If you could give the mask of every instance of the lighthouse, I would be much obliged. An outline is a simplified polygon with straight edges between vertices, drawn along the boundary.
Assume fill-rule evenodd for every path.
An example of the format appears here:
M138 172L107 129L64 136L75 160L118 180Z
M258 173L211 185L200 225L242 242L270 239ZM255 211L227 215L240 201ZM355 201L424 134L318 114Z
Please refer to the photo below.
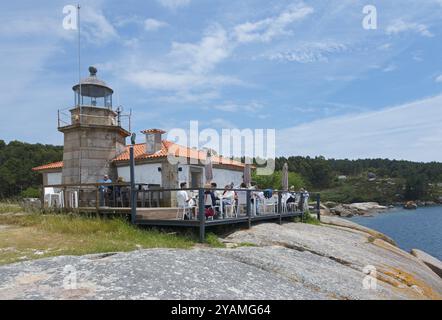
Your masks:
M89 67L90 76L81 81L73 87L75 98L75 106L69 110L69 119L65 122L59 120L58 130L64 134L64 145L62 183L67 185L95 183L106 175L116 180L116 169L112 164L113 159L125 151L126 139L131 133L121 126L120 112L113 109L112 99L114 91L103 81L97 77L98 70L94 67Z

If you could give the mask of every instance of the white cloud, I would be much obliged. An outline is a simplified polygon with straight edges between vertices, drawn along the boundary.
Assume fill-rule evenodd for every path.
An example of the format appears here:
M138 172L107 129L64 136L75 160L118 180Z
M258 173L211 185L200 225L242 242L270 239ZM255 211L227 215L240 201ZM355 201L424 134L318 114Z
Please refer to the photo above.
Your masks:
M89 6L85 6L82 10L82 26L81 24L83 36L90 42L93 43L105 43L111 40L119 38L117 31L104 15L101 9L94 8Z
M311 63L321 61L325 62L328 61L328 56L337 53L341 53L347 51L347 47L343 44L332 42L318 42L301 44L294 50L282 52L274 53L267 56L271 60L285 61L303 63Z
M156 99L158 101L164 103L182 104L197 103L207 103L214 100L219 98L221 96L217 90L204 90L201 92L192 93L188 91L179 91L172 95L168 94L167 96L162 96Z
M278 36L291 33L287 28L290 24L303 19L314 12L314 9L304 4L298 4L290 6L278 16L264 19L253 23L249 22L238 25L233 29L238 43L257 42L268 42Z
M260 111L264 107L261 103L254 102L247 104L239 104L230 102L228 103L213 106L213 109L219 110L225 112L229 112L233 113L241 111L249 112L250 113L254 113Z
M186 101L195 101L199 99L206 101L211 97L218 96L217 89L223 86L234 85L245 85L241 81L233 77L216 74L214 70L224 61L231 56L236 47L242 42L246 42L244 31L245 25L238 25L232 32L228 32L221 26L213 23L205 32L200 41L192 43L173 42L170 51L164 58L157 61L151 61L150 67L138 68L142 63L132 65L132 68L125 69L125 79L134 84L146 89L164 91L175 91L170 99L174 100L181 97ZM262 39L270 39L276 36L287 32L286 28L289 24L301 19L311 13L314 9L301 4L292 6L275 18L269 18L256 23L256 29L247 34L247 37L262 37ZM155 20L149 22L152 29L163 24ZM171 1L163 4L172 7L179 4ZM242 33L237 39L238 33Z
M161 28L168 26L168 24L162 21L161 21L154 19L146 19L144 23L145 30L148 31L155 31Z
M195 73L206 73L214 69L214 67L228 57L229 57L233 49L229 42L226 31L222 27L215 25L208 29L200 42L196 44L190 43L180 43L174 42L172 45L172 49L170 55L175 59L179 61Z
M144 70L140 71L130 72L125 75L126 80L145 89L153 90L174 91L183 91L201 88L210 88L228 85L238 85L242 83L238 80L232 77L217 75L202 75L186 72L182 73L178 72L165 72L153 70Z
M381 158L404 159L418 161L442 161L442 128L440 124L442 120L442 95L403 105L372 112L323 119L279 131L277 135L278 146L277 153L281 155L321 155L331 158Z
M387 73L390 72L397 70L397 66L394 64L389 64L389 65L382 70L382 71Z
M177 9L177 8L186 6L190 4L191 0L157 0L161 5L170 9Z
M434 35L429 31L427 26L423 24L414 23L408 22L403 21L402 19L397 19L399 20L396 20L391 24L387 27L386 32L389 35L393 35L405 32L412 32L420 34L421 36L428 37L433 37Z
M210 27L199 42L195 43L172 43L171 51L166 56L166 61L153 63L153 67L146 68L139 70L138 68L131 71L126 72L125 79L145 89L165 91L175 91L175 95L171 99L183 97L186 101L194 101L198 99L207 100L211 97L218 96L216 90L220 87L230 85L240 85L243 83L234 77L220 75L213 72L217 65L229 57L233 49L228 39L227 32L221 27L216 25Z
M228 120L221 118L216 118L212 120L211 120L209 124L214 127L216 128L229 129L236 129L237 127L234 123L229 120Z
M436 77L435 81L439 83L442 83L442 75L438 75L440 76Z

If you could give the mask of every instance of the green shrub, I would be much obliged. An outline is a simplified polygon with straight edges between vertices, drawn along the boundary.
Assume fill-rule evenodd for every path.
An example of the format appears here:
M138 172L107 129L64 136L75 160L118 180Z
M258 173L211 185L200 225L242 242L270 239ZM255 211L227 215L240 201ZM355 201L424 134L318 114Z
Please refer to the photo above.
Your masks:
M279 190L282 188L282 171L276 171L272 175L264 176L260 176L253 173L253 179L258 185L260 189L267 189L267 188ZM288 178L289 182L289 187L294 186L296 190L298 190L305 187L305 183L301 176L294 172L289 172Z
M21 198L40 198L40 193L39 189L32 187L30 187L25 190L21 192Z

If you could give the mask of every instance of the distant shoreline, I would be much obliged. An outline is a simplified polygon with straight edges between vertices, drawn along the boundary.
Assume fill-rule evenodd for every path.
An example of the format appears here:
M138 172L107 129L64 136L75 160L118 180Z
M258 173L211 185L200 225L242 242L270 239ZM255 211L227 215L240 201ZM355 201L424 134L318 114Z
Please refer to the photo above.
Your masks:
M380 205L376 202L366 202L346 204L340 203L330 202L326 202L321 205L321 214L328 216L338 216L344 218L350 218L355 216L368 217L372 217L373 215L387 213L394 210L401 209L409 210L411 211L420 208L438 207L442 207L442 204L434 202L426 202L418 201L416 202L412 202L415 208L407 208L405 207L407 203L397 203L390 205L386 206Z

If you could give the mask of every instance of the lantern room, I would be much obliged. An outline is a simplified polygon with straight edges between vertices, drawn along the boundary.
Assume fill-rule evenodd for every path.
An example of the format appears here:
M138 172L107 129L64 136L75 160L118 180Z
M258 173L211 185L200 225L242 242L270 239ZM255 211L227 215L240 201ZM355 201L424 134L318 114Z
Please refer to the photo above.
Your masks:
M75 94L75 106L86 106L106 108L112 110L112 96L114 92L105 82L97 78L97 69L91 66L89 68L90 76L84 79L78 84L73 87Z

